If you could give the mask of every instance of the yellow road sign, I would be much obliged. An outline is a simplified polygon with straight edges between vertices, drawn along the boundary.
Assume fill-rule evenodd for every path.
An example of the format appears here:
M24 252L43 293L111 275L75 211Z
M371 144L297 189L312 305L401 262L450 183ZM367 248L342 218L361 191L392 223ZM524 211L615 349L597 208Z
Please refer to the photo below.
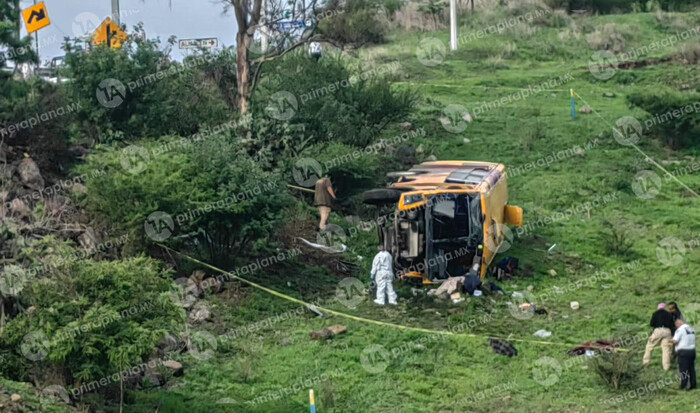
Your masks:
M32 33L37 31L45 27L50 25L50 21L46 7L44 2L40 2L22 11L23 20L24 20L28 33Z
M113 21L107 16L94 33L95 36L92 44L96 45L109 42L110 47L115 48L120 48L127 38L127 34Z

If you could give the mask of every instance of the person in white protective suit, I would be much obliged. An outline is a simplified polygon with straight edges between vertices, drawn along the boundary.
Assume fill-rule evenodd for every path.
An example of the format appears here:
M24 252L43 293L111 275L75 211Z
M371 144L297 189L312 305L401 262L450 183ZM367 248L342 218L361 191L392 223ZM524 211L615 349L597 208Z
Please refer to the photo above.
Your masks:
M379 253L374 257L372 265L371 278L377 283L377 295L374 302L379 305L385 305L385 299L388 295L389 304L393 305L397 305L397 296L392 285L394 276L393 272L392 257L390 253L384 249L383 245L379 245Z

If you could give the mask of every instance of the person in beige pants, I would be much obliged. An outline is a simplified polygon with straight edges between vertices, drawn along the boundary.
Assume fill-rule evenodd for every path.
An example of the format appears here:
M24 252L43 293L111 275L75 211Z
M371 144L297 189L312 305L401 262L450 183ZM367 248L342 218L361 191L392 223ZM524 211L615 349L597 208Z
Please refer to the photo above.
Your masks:
M659 346L662 348L662 365L664 370L670 370L673 351L672 334L674 327L673 317L666 309L665 303L659 303L656 311L652 316L650 324L653 330L647 342L645 352L643 359L643 366L648 365L651 360L651 356L654 349Z

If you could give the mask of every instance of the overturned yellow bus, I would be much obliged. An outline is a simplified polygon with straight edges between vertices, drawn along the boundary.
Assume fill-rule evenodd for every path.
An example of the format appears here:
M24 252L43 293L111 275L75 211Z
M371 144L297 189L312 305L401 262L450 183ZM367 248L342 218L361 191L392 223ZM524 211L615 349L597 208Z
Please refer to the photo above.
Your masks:
M484 279L486 271L504 240L504 229L509 225L522 226L523 212L520 207L508 205L507 177L504 164L468 161L438 161L419 164L406 171L389 173L392 182L385 188L366 191L363 195L363 202L381 207L390 206L394 209L390 219L385 220L378 226L380 241L394 257L395 268L404 279L430 284L449 277L475 274Z

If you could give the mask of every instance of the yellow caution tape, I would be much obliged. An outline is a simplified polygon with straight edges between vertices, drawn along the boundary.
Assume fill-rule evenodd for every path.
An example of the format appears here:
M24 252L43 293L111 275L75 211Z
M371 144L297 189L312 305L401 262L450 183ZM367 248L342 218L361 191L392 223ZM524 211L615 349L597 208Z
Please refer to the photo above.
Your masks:
M406 326L398 324L385 322L352 315L312 304L279 292L221 269L161 244L156 244L164 248L193 262L230 277L263 291L283 299L311 308L340 317L364 323L394 328L402 330L433 334L438 334L482 339L493 338L509 341L547 345L557 345L570 347L580 345L575 343L555 342L526 339L516 338L504 338L493 335L489 335L468 333L457 333L445 330L436 330L418 327ZM620 348L616 348L616 351L629 351L626 349Z

